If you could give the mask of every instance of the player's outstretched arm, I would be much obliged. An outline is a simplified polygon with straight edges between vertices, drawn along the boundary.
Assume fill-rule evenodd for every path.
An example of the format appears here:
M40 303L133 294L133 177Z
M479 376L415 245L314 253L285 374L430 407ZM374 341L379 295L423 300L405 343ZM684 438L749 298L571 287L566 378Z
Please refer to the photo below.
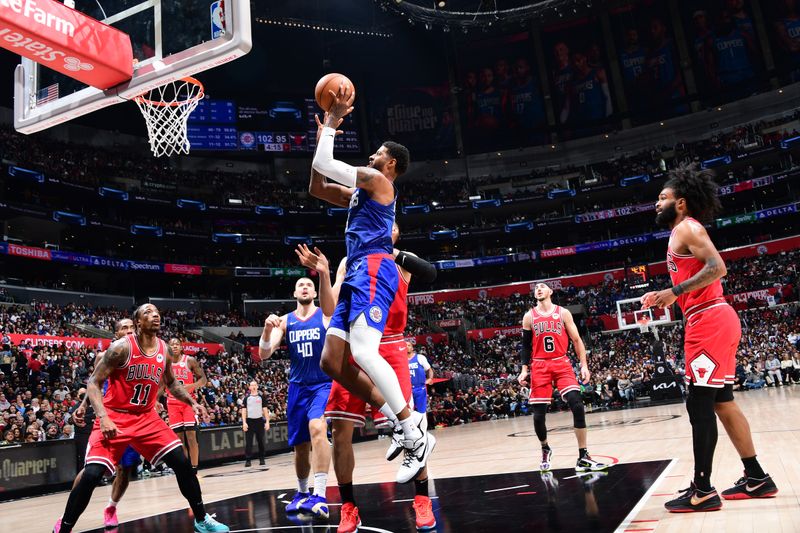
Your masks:
M302 244L296 248L295 252L301 264L307 268L317 271L319 275L319 298L320 306L326 319L330 319L335 309L336 303L336 299L332 297L331 291L332 287L328 259L316 246L313 251L306 245Z
M403 269L412 275L427 283L432 283L437 278L437 272L434 265L410 252L394 249L395 262Z
M588 383L591 377L587 362L586 348L580 335L571 313L568 309L561 308L563 321L567 332L572 342L580 363L580 372L582 383Z
M274 314L270 314L265 321L264 328L259 343L259 356L262 360L270 358L280 345L282 339L286 328L286 316L280 317Z

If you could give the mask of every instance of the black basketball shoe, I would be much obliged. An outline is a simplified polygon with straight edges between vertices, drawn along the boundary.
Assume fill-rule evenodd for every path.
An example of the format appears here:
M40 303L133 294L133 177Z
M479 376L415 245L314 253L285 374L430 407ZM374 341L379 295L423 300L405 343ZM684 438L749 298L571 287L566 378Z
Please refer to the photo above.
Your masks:
M734 500L758 498L769 498L773 497L777 494L778 488L768 473L764 478L758 478L748 477L746 474L738 480L733 487L722 492L722 497L727 500Z
M693 482L688 488L682 490L678 497L666 503L665 507L669 512L682 513L716 511L722 509L722 503L718 493L713 487L710 491L700 491Z

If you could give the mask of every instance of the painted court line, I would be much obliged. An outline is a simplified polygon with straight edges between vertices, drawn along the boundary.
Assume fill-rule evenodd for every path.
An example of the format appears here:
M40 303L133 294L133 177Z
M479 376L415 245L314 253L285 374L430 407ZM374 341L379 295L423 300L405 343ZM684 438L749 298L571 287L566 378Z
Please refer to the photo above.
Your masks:
M636 505L629 513L620 525L615 531L615 533L622 533L628 530L634 519L645 505L647 501L653 494L657 485L668 475L678 460L673 458L664 470L653 483Z
M414 501L413 497L412 499L405 499L393 500L392 504L393 503L401 503L412 502ZM430 498L431 500L436 499L438 499L438 496L431 496ZM340 505L342 504L337 504Z
M509 490L524 488L530 487L528 486L530 485L527 484L523 485L508 487L495 489L485 490L484 493L490 493Z

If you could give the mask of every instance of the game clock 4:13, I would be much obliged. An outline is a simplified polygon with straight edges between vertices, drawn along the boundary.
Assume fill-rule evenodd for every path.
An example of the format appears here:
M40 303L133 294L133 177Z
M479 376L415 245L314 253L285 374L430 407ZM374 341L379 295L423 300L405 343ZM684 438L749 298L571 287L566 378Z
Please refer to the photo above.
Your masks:
M261 146L265 151L274 152L308 151L308 136L306 133L274 132L257 132L255 135L257 145Z

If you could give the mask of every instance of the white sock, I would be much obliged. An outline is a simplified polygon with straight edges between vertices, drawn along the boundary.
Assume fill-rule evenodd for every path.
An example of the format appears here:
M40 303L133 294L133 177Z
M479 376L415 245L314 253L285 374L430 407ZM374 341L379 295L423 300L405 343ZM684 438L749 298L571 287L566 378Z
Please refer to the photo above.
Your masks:
M119 502L116 502L111 499L110 498L107 507L117 508L116 507L118 503Z
M396 414L392 410L388 403L384 403L379 410L387 419L395 427L399 422Z
M321 472L319 473L315 473L314 478L314 495L325 498L326 496L326 490L328 474Z
M352 354L356 362L370 378L382 394L393 413L399 413L408 405L404 397L396 374L390 365L379 353L381 332L367 325L366 319L363 313L350 325L350 345Z
M298 488L299 492L303 493L307 493L308 491L308 478L300 479L302 478L297 478L298 484Z
M413 442L420 438L422 435L421 431L414 423L411 416L399 421L401 427L404 435L404 439L409 440Z

